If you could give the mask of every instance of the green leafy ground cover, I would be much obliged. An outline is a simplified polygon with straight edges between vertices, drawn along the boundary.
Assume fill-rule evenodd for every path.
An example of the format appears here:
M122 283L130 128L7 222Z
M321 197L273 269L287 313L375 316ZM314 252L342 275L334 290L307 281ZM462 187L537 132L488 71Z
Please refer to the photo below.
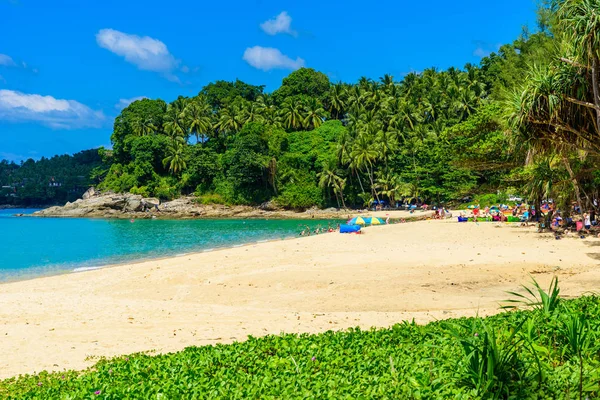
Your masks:
M528 311L505 312L496 316L433 322L425 326L404 322L388 329L368 330L353 329L314 335L288 334L249 339L242 343L188 348L178 353L154 356L138 354L101 361L88 370L22 376L0 382L0 398L15 399L255 399L324 398L347 399L429 399L433 398L468 399L506 398L513 399L575 399L598 398L600 393L600 359L598 341L600 322L600 297L592 296L561 302L556 287L547 294L535 286L529 290L542 301L532 300ZM526 298L515 297L521 306L530 301Z

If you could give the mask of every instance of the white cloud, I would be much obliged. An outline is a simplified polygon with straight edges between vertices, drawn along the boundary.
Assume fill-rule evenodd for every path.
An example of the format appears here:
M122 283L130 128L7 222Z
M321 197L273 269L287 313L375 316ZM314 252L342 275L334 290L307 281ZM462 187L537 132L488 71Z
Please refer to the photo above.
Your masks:
M135 97L126 99L121 98L117 104L115 104L115 108L121 110L125 108L135 101L144 99L148 98L145 96L137 96L139 97Z
M0 54L0 65L5 66L16 66L16 64L13 59L9 56L4 54Z
M285 10L278 15L274 18L266 21L260 25L264 32L270 35L275 35L279 33L284 33L289 34L293 36L297 36L297 32L291 29L291 25L292 19Z
M491 51L486 50L481 47L478 47L473 53L473 55L478 57L483 58L489 56L491 53Z
M93 110L87 106L74 100L69 100L57 99L51 96L44 96L37 94L27 94L10 90L0 90L0 120L5 120L15 122L37 122L55 129L73 129L89 127L100 127L105 119L104 114L100 111Z
M275 48L267 48L259 46L254 46L245 50L243 58L247 63L256 68L266 71L273 69L288 69L295 70L305 66L305 61L299 57L294 60L287 56L281 53L281 51Z
M99 46L125 58L126 61L135 65L140 69L162 73L166 77L171 80L178 81L178 78L172 73L178 66L180 62L169 51L166 45L162 41L147 36L141 37L136 35L124 33L113 29L102 29L96 35L96 40Z

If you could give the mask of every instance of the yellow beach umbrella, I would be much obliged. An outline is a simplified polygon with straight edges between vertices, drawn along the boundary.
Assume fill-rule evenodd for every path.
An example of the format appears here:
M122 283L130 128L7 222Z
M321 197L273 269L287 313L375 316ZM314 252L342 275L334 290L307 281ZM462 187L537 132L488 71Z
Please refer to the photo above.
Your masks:
M354 225L366 225L366 221L361 217L355 217L349 221L349 224Z
M380 219L375 217L371 217L371 225L379 225L383 224L383 221Z

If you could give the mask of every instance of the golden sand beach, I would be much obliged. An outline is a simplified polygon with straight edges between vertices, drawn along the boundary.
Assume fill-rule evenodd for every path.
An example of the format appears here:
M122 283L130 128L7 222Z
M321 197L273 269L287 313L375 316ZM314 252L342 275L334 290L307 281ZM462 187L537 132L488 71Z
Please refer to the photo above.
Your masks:
M44 370L80 369L91 365L100 357L108 357L142 351L171 352L192 346L244 340L247 336L297 332L319 332L355 327L384 327L413 318L418 322L461 316L483 315L498 312L498 301L507 298L506 290L516 290L533 276L545 286L555 274L559 277L563 296L575 296L600 289L600 240L571 238L556 241L552 235L541 236L531 228L491 223L458 223L449 220L418 222L367 228L363 235L326 234L290 240L253 244L235 248L118 266L92 271L0 284L0 378Z

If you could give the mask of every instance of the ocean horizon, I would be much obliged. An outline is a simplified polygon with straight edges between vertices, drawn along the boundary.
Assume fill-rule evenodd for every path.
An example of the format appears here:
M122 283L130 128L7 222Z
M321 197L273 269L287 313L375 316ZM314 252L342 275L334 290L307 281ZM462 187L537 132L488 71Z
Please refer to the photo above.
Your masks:
M254 219L192 220L127 220L72 218L39 218L15 217L16 213L30 214L37 209L0 209L0 282L29 279L44 276L91 270L107 266L220 249L273 240L279 240L296 237L305 226L326 228L330 223L335 224L340 221L326 220L276 220Z

